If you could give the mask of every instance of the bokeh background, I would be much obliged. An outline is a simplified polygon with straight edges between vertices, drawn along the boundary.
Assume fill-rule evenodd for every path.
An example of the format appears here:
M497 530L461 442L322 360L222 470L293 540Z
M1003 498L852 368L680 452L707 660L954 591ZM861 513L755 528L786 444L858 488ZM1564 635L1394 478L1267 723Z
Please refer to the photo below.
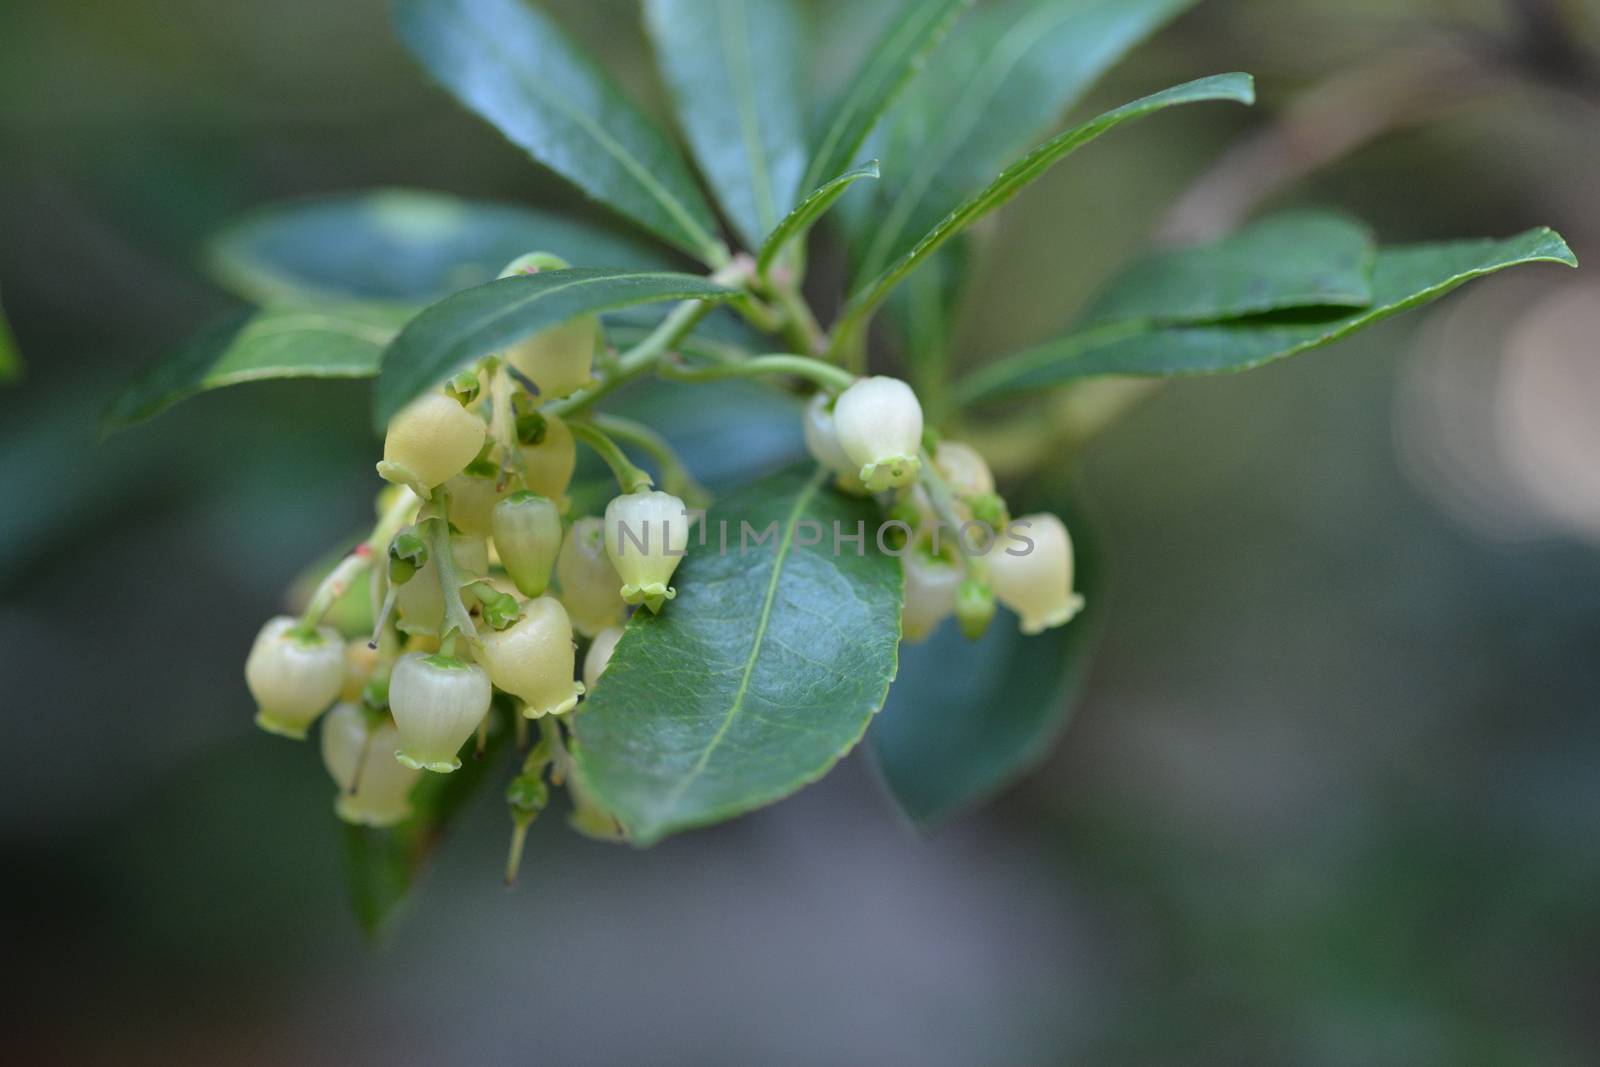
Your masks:
M314 754L256 732L240 669L250 638L303 566L364 523L374 482L363 384L267 384L214 393L102 444L96 418L117 385L227 303L196 268L204 235L240 209L289 195L397 184L589 210L420 77L390 35L382 1L10 0L0 7L0 292L29 368L20 387L0 390L0 837L7 1046L17 1062L409 1062L1091 1064L1583 1064L1600 1039L1600 282L1552 267L1519 271L1341 345L1251 374L1166 387L1069 457L1111 563L1104 646L1082 707L1048 765L985 808L920 838L900 825L859 758L780 807L643 852L591 843L541 821L517 892L498 881L508 822L492 790L460 821L404 920L374 947L349 916L330 786ZM1600 255L1600 10L1585 0L1211 0L1118 68L1084 109L1218 69L1259 75L1257 110L1197 109L1122 131L1060 168L1002 215L962 329L960 351L974 360L1048 333L1151 235L1212 228L1263 174L1266 203L1340 205L1368 217L1388 242L1557 227L1583 259ZM551 4L644 100L658 98L629 1Z

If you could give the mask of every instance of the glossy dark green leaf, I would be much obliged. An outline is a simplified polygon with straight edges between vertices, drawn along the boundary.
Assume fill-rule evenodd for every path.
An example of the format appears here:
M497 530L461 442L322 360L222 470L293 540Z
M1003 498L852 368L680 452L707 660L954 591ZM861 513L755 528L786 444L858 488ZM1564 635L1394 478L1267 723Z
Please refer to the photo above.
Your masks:
M823 474L805 466L771 476L724 500L706 516L706 545L693 540L673 580L678 595L657 615L635 612L606 672L574 720L577 768L588 788L619 820L635 844L646 845L678 831L723 820L780 799L819 778L860 740L896 672L901 586L899 565L872 544L879 513L873 503L843 496L826 487ZM853 537L859 527L867 533L862 556L851 542L835 545L835 531ZM723 528L730 539L725 552L719 547ZM744 523L752 536L741 550ZM769 534L759 546L753 535Z
M518 0L394 0L394 21L400 37L425 68L461 101L539 161L588 193L686 252L709 261L721 255L714 217L681 156L670 142L543 13Z
M264 206L224 228L211 240L207 258L210 271L222 284L246 299L260 304L379 302L426 305L456 291L494 280L510 260L529 251L551 251L576 266L666 269L671 258L659 250L569 218L515 205L469 200L441 193L399 189L379 189Z
M734 294L698 276L681 273L574 268L500 279L453 295L425 310L408 324L384 353L377 389L377 424L381 427L406 403L462 367L537 332L582 315L671 300L692 299L719 301Z
M1173 106L1210 101L1226 101L1250 104L1255 99L1251 76L1234 72L1196 80L1135 101L1066 131L1042 143L1000 173L986 187L957 206L911 248L853 296L842 311L837 332L846 338L859 328L891 291L940 247L982 217L1003 205L1067 155L1125 122L1149 116Z
M806 160L807 143L803 110L806 28L793 0L646 0L644 7L658 62L675 97L677 114L700 167L731 223L749 248L756 249L795 205Z
M830 175L839 174L855 163L863 143L935 47L974 0L905 0L829 111L830 117L822 130L799 187L818 188Z
M22 376L23 366L16 342L4 313L4 309L0 306L0 385L17 380Z
M878 161L874 160L838 175L806 195L770 234L760 250L757 260L758 269L764 276L788 246L803 240L813 226L856 181L865 178L876 179L879 175Z
M360 378L375 375L384 350L413 312L374 304L239 312L208 327L126 387L113 402L102 424L106 432L138 423L197 393L240 383L279 378Z
M1077 581L1088 602L1083 612L1066 626L1029 638L1019 633L1015 616L1002 608L984 638L974 643L964 638L953 620L947 620L925 643L902 646L902 671L869 734L868 750L894 803L916 826L928 826L981 803L1037 766L1054 747L1081 698L1099 640L1104 614L1096 564L1080 523L1070 519L1077 555Z
M1159 252L1137 261L1118 276L1093 303L1083 322L1088 325L1136 321L1163 323L1202 323L1300 307L1367 307L1373 300L1371 273L1377 249L1366 225L1342 215L1324 212L1294 212L1265 219L1219 241L1197 247Z
M462 767L451 774L424 774L411 795L413 817L392 828L343 826L344 855L351 905L364 929L371 937L380 934L398 915L410 898L434 849L462 808L496 778L500 758L508 750L511 731L502 724L511 712L497 705L483 757L462 756Z
M1156 328L1117 326L1086 331L1006 357L973 374L956 386L959 399L968 404L1086 377L1106 375L1174 376L1241 371L1332 343L1356 331L1440 297L1472 279L1522 264L1547 261L1576 267L1576 258L1558 234L1541 227L1505 241L1477 240L1382 250L1377 256L1372 274L1373 303L1364 309L1288 311L1213 324Z
M874 279L944 217L1047 130L1110 66L1194 0L1010 0L980 7L928 58L927 73L915 80L867 144L867 151L884 161L883 179L868 197L853 198L847 205L857 279Z

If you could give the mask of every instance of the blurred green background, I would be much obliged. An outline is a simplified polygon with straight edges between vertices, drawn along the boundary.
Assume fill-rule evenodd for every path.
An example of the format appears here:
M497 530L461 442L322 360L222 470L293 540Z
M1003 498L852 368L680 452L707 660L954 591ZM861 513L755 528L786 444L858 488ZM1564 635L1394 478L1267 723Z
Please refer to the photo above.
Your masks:
M588 211L579 198L428 86L390 36L382 0L9 0L0 8L0 294L29 367L20 387L0 390L0 703L11 757L0 784L9 1041L18 1062L1581 1064L1600 1046L1600 287L1556 268L1533 268L1326 351L1247 375L1165 389L1071 458L1093 504L1113 587L1100 605L1108 627L1086 702L1046 768L984 809L923 838L903 829L858 758L784 805L644 852L591 844L552 820L535 825L521 887L508 894L498 879L508 825L498 796L484 795L440 851L413 909L384 945L369 947L346 909L332 787L314 754L251 727L241 662L292 577L368 514L377 446L362 384L268 384L223 390L101 444L95 421L114 388L227 303L197 270L200 242L218 223L249 206L290 195L405 184ZM1593 4L1446 0L1213 0L1175 24L1111 75L1093 100L1115 101L1217 69L1251 69L1261 79L1254 112L1199 109L1123 131L1056 171L1005 212L987 243L960 350L968 359L1040 338L1163 225L1164 212L1230 147L1332 101L1372 125L1270 203L1344 206L1372 220L1386 241L1560 229L1581 258L1600 257L1600 15ZM658 100L633 5L625 0L552 4L642 100ZM1360 124L1302 122L1290 143L1312 158ZM820 78L842 66L822 4ZM1165 226L1208 226L1210 201ZM1446 73L1428 81L1427 59L1444 49Z

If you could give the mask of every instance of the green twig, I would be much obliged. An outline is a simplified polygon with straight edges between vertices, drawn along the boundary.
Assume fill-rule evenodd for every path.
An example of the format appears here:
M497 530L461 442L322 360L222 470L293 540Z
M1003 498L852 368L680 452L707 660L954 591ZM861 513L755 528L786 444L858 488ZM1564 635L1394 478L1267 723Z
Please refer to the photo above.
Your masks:
M633 464L613 439L591 421L574 420L568 426L575 438L590 446L611 469L623 493L628 494L645 491L653 485L653 480L649 474Z
M697 482L668 440L650 427L633 420L610 415L596 414L591 418L594 425L614 439L634 445L648 453L659 465L666 491L685 500L693 508L709 501L709 494Z
M554 401L544 406L542 411L563 417L580 413L625 384L645 373L689 334L712 309L712 304L706 301L690 300L679 304L650 334L619 356L613 369L596 384L569 397Z
M841 392L854 383L855 377L842 368L806 356L791 354L774 354L750 357L739 362L691 367L664 363L657 369L660 376L671 380L694 382L736 378L751 378L775 375L790 375L806 379L833 393Z

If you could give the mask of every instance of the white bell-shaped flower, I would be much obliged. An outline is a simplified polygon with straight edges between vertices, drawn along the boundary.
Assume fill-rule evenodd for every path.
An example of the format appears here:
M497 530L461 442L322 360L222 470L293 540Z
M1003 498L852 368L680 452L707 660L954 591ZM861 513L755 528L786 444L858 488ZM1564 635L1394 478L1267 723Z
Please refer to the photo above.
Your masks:
M622 627L610 627L596 635L593 639L586 653L583 664L583 679L587 690L592 691L596 683L608 666L613 653L623 634Z
M565 610L555 598L540 596L523 604L521 617L512 626L500 631L485 630L481 632L478 659L496 687L521 699L525 705L525 715L532 718L565 713L576 705L584 687L575 682L575 649L571 626Z
M904 598L902 618L902 635L907 641L920 642L930 636L940 623L955 611L957 594L964 577L964 569L958 561L929 555L921 545L912 545L901 558L904 580Z
M835 482L841 490L863 496L867 491L859 476L859 465L852 462L839 442L831 406L832 398L820 391L807 404L803 419L803 432L808 451L817 462L835 474Z
M906 383L897 379L879 376L860 380L844 391L835 403L833 414L838 440L845 454L857 466L860 479L873 493L911 483L920 469L919 455L923 430L923 414L916 396Z
M987 557L990 584L997 599L1020 617L1020 631L1032 635L1067 623L1083 608L1084 599L1073 591L1074 569L1073 549L1069 533L1059 518L1046 512L1016 518L997 539Z
M530 597L539 597L545 592L563 540L563 532L559 509L551 499L529 492L518 492L501 501L496 507L491 521L495 548L501 562L521 593Z
M966 443L950 440L940 440L933 455L933 463L951 490L958 498L979 496L993 493L996 487L994 478L988 463L978 451Z
M389 422L384 445L384 459L376 466L380 476L393 483L410 486L423 499L429 499L432 491L471 463L482 447L487 431L485 422L452 397L435 389L423 395L395 415Z
M576 444L570 430L560 418L552 414L546 414L544 435L537 444L520 446L519 451L522 462L524 486L527 490L558 502L562 500L571 482L576 466Z
M412 812L408 796L423 772L400 764L392 755L400 744L399 733L389 721L370 727L366 713L354 703L343 702L336 705L324 719L321 728L321 752L325 766L339 789L334 808L341 819L352 824L385 827L404 821Z
M625 607L620 591L621 579L605 548L603 520L596 517L586 517L576 521L568 531L557 559L556 576L562 603L576 632L591 638L607 628L616 625L622 617Z
M485 476L464 471L449 478L440 488L449 496L449 522L463 533L479 537L488 537L491 532L491 518L495 506L505 495L497 486L497 478L492 475Z
M457 754L488 712L493 692L489 677L481 667L450 657L413 652L401 656L395 665L390 679L389 700L400 742L394 757L404 766L448 774L461 766Z
M438 636L445 612L444 599L436 563L431 557L407 582L395 587L397 614L396 626L405 634ZM458 573L464 581L485 576L488 571L487 543L484 538L465 535L451 535L452 552Z
M667 584L687 549L690 519L685 503L679 498L659 490L618 496L608 503L605 518L605 549L622 581L620 593L625 604L643 604L653 612L659 612L664 601L675 597L675 591Z
M344 643L333 627L321 626L310 637L297 632L298 619L283 615L269 620L257 635L245 664L246 683L258 706L256 724L271 733L302 740L310 724L339 697L345 670Z

